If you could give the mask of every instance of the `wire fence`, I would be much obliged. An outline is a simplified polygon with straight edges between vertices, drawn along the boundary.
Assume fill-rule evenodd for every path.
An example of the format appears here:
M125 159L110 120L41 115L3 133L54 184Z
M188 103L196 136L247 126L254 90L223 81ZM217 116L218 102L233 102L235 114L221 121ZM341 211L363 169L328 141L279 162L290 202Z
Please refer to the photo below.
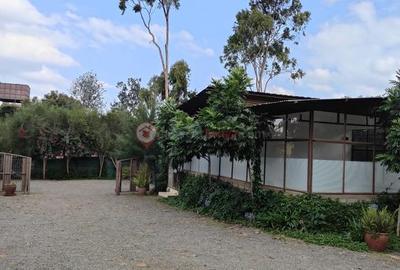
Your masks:
M30 189L31 169L32 159L29 157L0 152L0 186L1 190L4 190L4 185L14 183L17 185L17 191L25 193L29 193Z

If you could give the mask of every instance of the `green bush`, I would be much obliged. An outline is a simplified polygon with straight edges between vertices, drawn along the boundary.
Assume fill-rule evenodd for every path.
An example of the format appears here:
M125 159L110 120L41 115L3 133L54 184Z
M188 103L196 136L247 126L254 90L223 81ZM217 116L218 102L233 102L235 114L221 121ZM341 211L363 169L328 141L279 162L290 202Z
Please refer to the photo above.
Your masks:
M295 230L315 232L341 232L346 231L354 218L360 217L363 208L363 204L359 203L348 204L342 203L336 200L328 199L315 195L311 195L307 194L298 196L288 195L269 191L265 193L259 203L262 206L265 201L264 207L257 211L256 220L257 225L261 227L285 230Z
M241 220L244 219L245 213L252 210L250 196L246 193L238 189L234 188L229 184L217 182L214 180L210 182L208 178L203 176L195 176L187 175L184 179L180 192L179 199L183 207L188 208L196 209L201 213L210 215L217 219L227 221Z
M378 195L375 201L375 202L378 206L379 209L382 209L386 207L389 211L393 213L399 208L400 202L400 192L395 194L390 194L386 192L383 192Z
M374 208L369 208L364 210L363 215L361 219L361 221L364 231L371 233L389 233L393 231L394 225L395 223L393 215L385 208L381 210L373 209Z
M349 232L352 222L360 218L364 204L360 203L345 204L335 200L327 199L314 195L307 195L295 196L287 195L281 192L266 191L262 191L253 200L249 194L226 183L220 182L213 180L210 182L207 177L201 176L192 176L188 175L184 180L179 197L182 206L186 208L196 209L201 213L208 214L218 219L228 221L249 219L247 215L254 216L254 222L256 226L267 229L282 230L294 230L314 232Z

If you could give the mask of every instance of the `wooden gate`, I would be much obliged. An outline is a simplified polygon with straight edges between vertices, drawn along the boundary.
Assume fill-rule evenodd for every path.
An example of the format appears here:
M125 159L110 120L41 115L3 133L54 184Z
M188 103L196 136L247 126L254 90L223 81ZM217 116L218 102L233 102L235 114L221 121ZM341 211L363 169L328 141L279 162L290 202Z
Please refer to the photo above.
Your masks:
M137 173L140 164L138 159L136 158L130 158L132 159L118 160L116 163L116 181L115 192L118 196L122 192L131 192L135 191L135 186L133 183L133 179ZM129 187L124 190L124 186L128 186Z
M25 193L29 193L30 191L31 170L32 158L28 157L6 153L0 153L0 187L2 191L5 184L8 184L12 182L16 183L17 187L17 191Z

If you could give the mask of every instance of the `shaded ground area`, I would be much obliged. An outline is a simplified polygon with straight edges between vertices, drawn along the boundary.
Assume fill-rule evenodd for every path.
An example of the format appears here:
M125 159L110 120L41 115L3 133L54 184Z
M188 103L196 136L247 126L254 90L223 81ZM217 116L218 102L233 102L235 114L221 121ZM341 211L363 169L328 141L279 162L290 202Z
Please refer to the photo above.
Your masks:
M340 249L310 245L294 240L282 240L250 228L221 224L192 213L179 211L159 202L153 197L140 197L132 195L113 195L114 181L74 181L56 182L32 181L32 195L7 198L0 195L0 269L182 269L400 269L400 261L386 255L362 253L358 253Z

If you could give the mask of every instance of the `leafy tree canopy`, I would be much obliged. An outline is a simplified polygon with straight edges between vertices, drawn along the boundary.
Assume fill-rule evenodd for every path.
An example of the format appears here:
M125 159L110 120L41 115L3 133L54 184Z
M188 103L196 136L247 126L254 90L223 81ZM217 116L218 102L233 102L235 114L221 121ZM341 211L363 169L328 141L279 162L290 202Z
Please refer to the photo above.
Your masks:
M290 43L299 44L296 40L299 33L303 33L306 25L310 18L310 12L302 10L302 5L300 0L251 0L249 9L243 10L237 14L234 29L234 33L228 39L227 44L224 48L224 53L220 60L229 68L238 66L251 67L255 76L256 91L265 92L270 81L279 74L286 73L290 73L292 79L297 79L304 76L304 72L297 68L297 60L291 56Z
M104 84L100 81L98 79L96 74L92 72L86 72L77 78L73 83L71 90L72 95L84 105L85 107L99 111L101 111L103 107L103 96L105 91L104 88Z

